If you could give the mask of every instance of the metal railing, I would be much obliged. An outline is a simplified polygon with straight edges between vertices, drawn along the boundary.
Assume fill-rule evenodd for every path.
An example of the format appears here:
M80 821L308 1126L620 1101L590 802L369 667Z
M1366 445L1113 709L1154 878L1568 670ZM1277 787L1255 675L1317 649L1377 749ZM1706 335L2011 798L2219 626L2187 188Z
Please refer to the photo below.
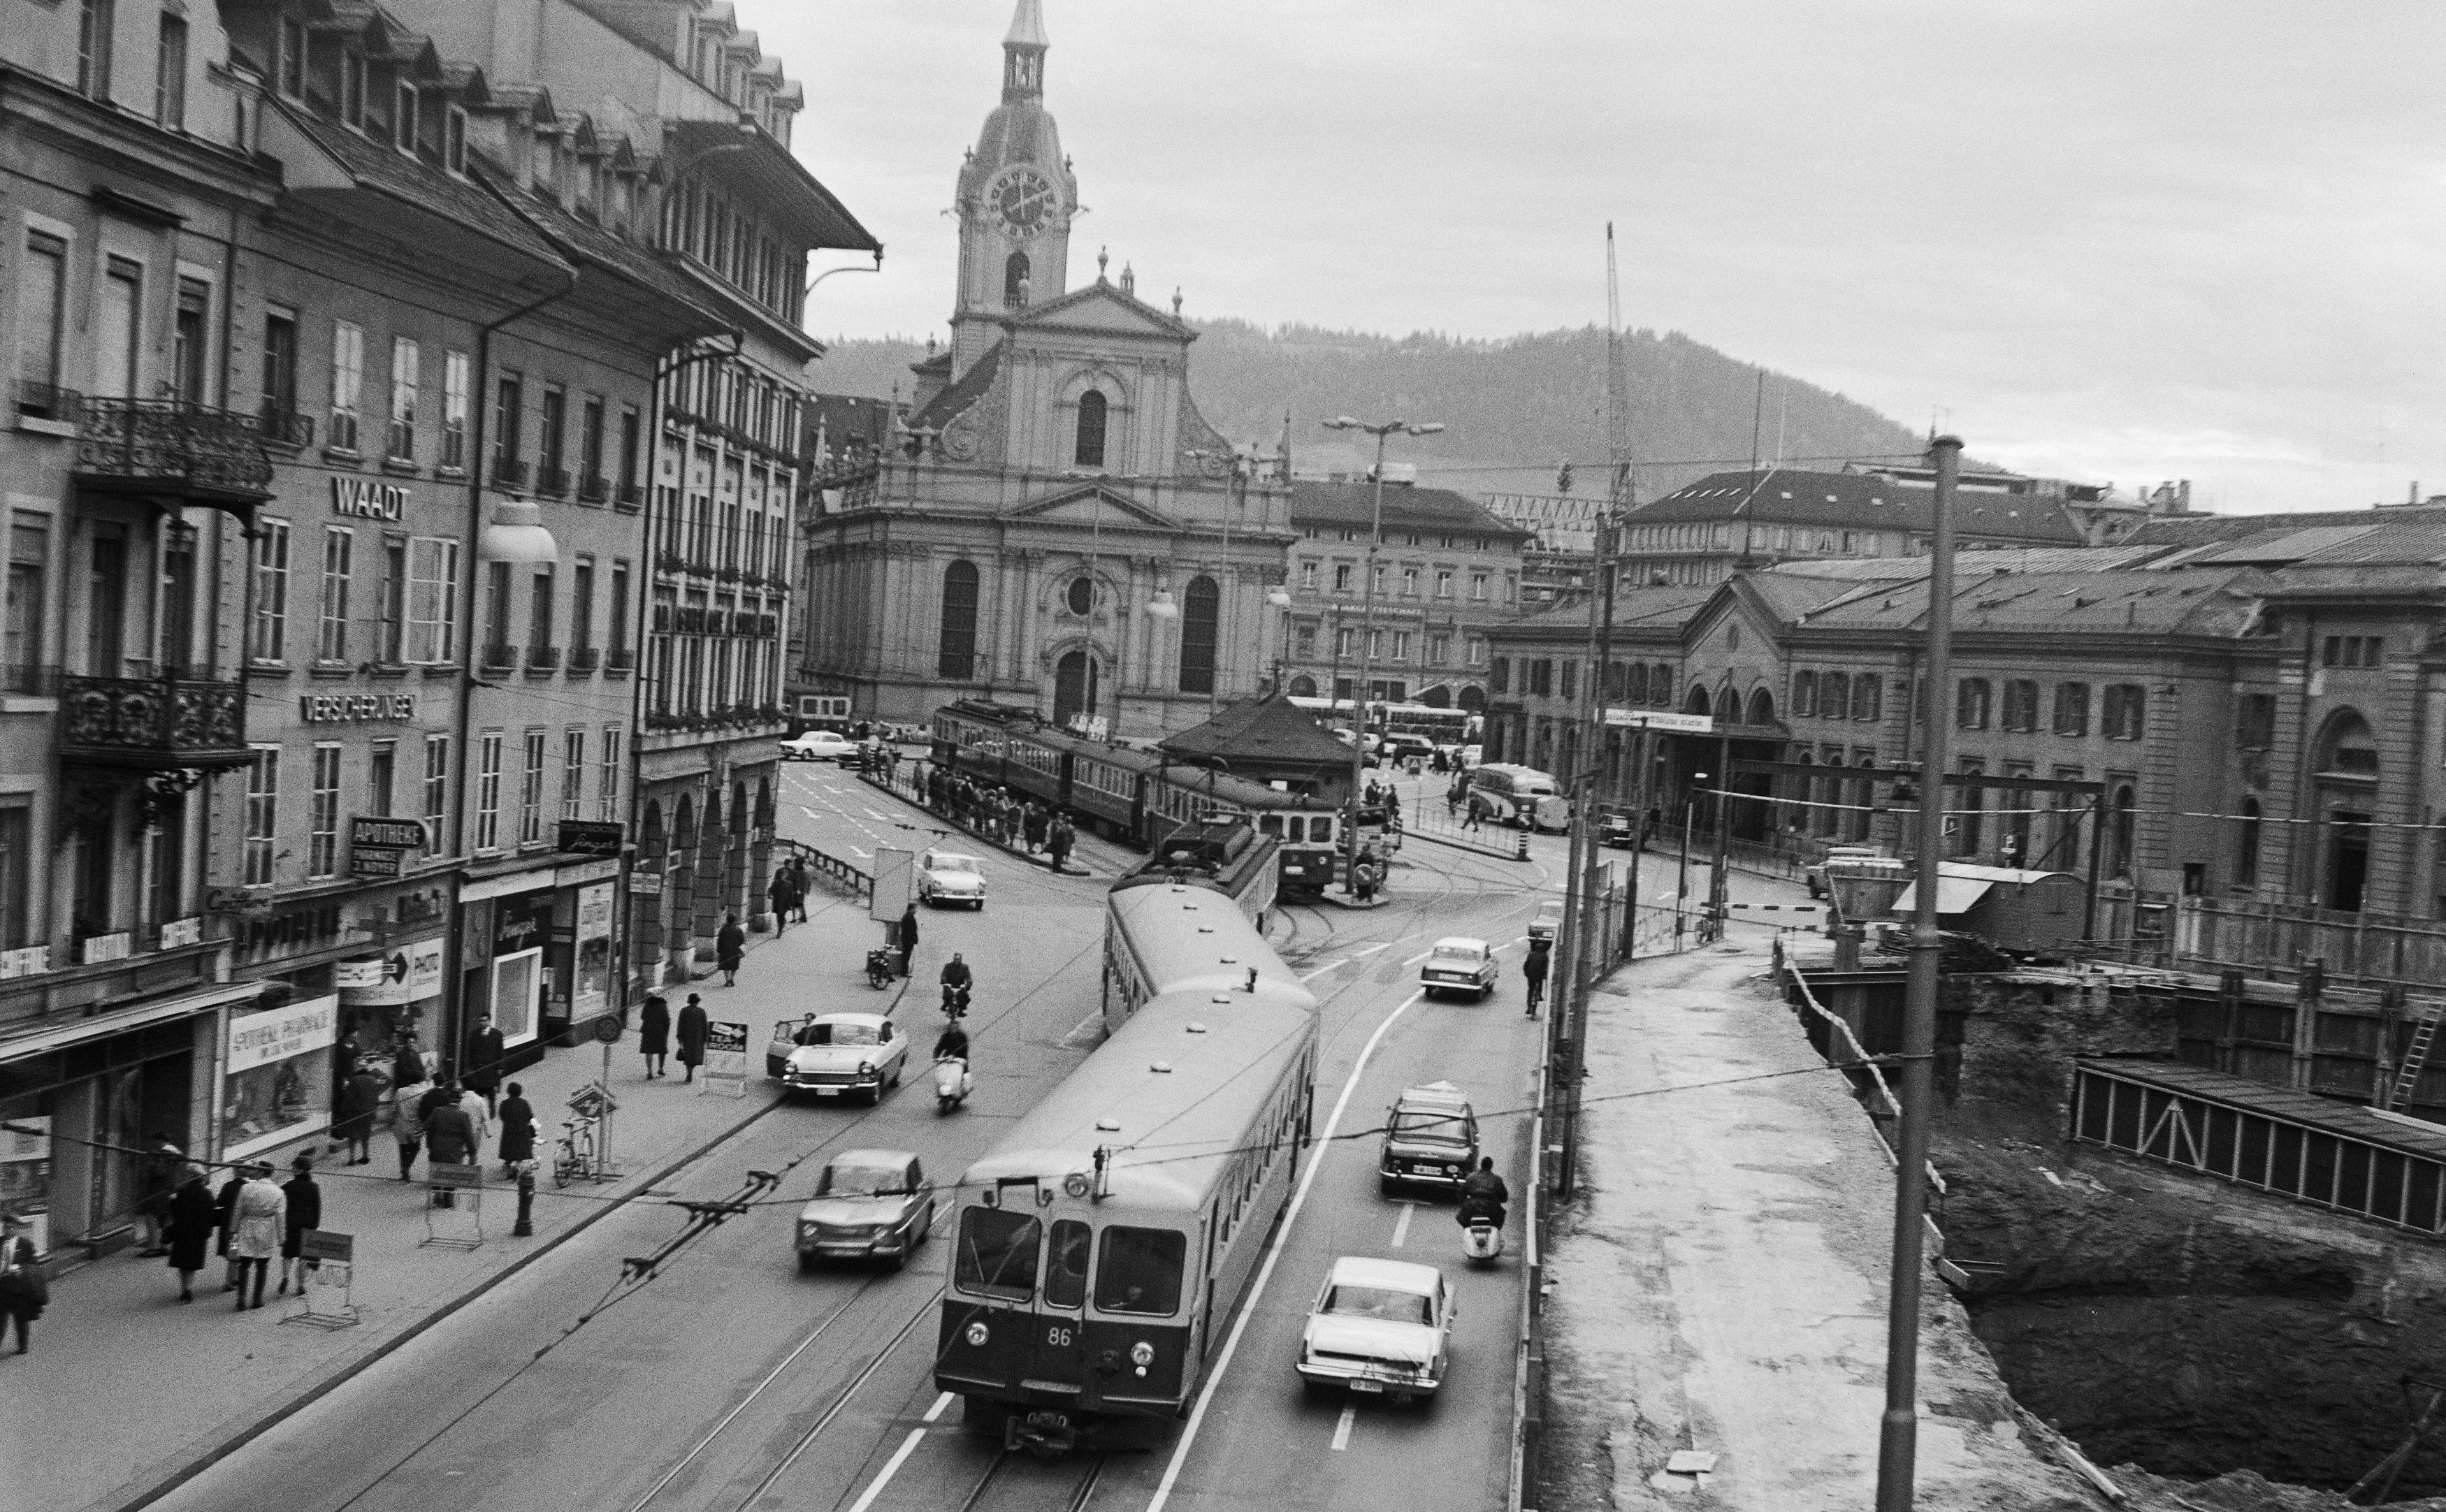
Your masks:
M65 677L59 680L63 720L59 738L63 754L103 759L150 756L172 765L226 765L243 762L249 756L244 738L244 689L237 681Z
M179 401L86 397L79 403L76 471L83 476L160 481L235 494L268 495L273 475L257 417Z
M266 444L298 450L311 446L315 432L315 421L312 417L267 402L257 413L256 420L260 435Z
M536 493L558 496L569 495L572 487L572 476L568 471L555 465L538 467L536 474Z
M861 902L871 902L874 894L874 877L850 863L832 856L801 842L785 838L776 842L779 846L806 864L809 869L828 878Z
M602 504L608 497L611 486L607 478L599 475L589 475L580 478L576 486L577 497L584 502Z
M570 650L567 661L567 668L572 672L593 672L600 665L602 653L598 647L578 647Z
M71 423L77 419L83 401L82 393L56 384L21 379L16 383L16 404L21 417Z
M558 667L562 654L561 648L556 646L531 645L526 650L525 664L529 670L548 671Z
M527 464L512 457L498 455L492 458L490 470L495 485L505 487L523 487L527 482L529 471Z

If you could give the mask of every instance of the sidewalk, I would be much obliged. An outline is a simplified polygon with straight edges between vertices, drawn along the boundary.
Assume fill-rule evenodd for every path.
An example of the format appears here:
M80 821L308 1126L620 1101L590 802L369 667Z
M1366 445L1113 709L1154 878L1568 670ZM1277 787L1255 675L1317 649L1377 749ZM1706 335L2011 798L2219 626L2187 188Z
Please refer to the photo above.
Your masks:
M33 1353L0 1357L0 1512L57 1512L137 1505L320 1395L618 1206L604 1198L633 1196L771 1106L761 1057L773 1022L833 1000L867 1007L896 1000L865 986L862 959L875 932L856 902L821 888L808 898L810 924L751 938L737 989L722 988L718 976L666 991L675 1012L688 991L700 993L712 1017L749 1025L748 1084L743 1098L702 1093L680 1076L646 1081L633 1031L612 1047L613 1157L626 1179L554 1191L548 1163L569 1094L602 1073L600 1045L556 1050L517 1075L537 1113L539 1156L547 1163L534 1204L534 1237L514 1239L515 1185L488 1185L481 1201L482 1245L470 1251L428 1245L423 1161L415 1185L400 1182L394 1140L379 1133L372 1165L354 1167L318 1156L325 1228L355 1236L354 1327L332 1330L281 1322L301 1308L297 1297L267 1295L264 1308L235 1315L217 1258L198 1277L195 1302L179 1304L176 1272L127 1251L73 1271L53 1283L51 1307L34 1326ZM500 1170L487 1138L487 1182Z

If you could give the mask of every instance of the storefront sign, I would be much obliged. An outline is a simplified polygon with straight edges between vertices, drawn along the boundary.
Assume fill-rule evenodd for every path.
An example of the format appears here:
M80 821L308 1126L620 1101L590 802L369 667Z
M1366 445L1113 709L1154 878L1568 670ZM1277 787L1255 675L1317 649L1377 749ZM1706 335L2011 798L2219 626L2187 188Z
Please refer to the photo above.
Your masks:
M386 817L352 817L350 821L350 841L352 846L421 850L426 848L427 840L424 823L421 820Z
M707 1025L703 1080L706 1091L718 1095L743 1096L746 1076L749 1026L743 1023L713 1021Z
M351 848L349 874L356 877L395 878L404 875L406 850L387 848Z
M17 1103L0 1102L0 1211L11 1212L31 1228L28 1236L39 1258L50 1252L49 1218L51 1156L50 1116L43 1113L8 1114L8 1108L35 1105L30 1096Z
M235 1017L229 1021L224 1054L221 1142L223 1158L235 1159L312 1134L329 1124L331 1104L331 1046L335 1043L339 1000L336 994Z
M556 847L561 852L617 858L621 853L624 842L624 828L617 822L562 820L557 825Z
M273 907L273 898L269 889L224 887L207 887L205 897L205 911L212 914L251 918L268 917Z
M308 723L333 723L410 720L416 717L416 695L402 693L341 695L302 695L299 700L301 720Z
M493 909L490 1013L508 1048L533 1041L539 1032L539 1002L544 994L544 945L554 910L555 895L548 891L499 900Z
M663 877L660 872L641 871L630 874L630 890L632 898L660 897L664 892Z
M553 875L555 887L568 887L612 880L620 874L621 859L616 856L605 859L557 868Z
M397 522L401 519L404 508L410 501L411 492L406 486L353 476L335 476L330 478L333 511L338 514Z
M612 942L614 885L607 882L580 887L575 900L574 958L571 1013L574 1019L609 1011L612 978Z
M437 998L442 995L445 948L445 939L438 936L425 940L412 942L401 948L407 961L406 983L407 999L412 1002Z
M0 952L0 980L9 980L42 974L49 970L49 945L38 944Z
M112 933L86 937L79 943L80 964L93 964L127 959L132 953L132 932L118 931Z
M170 921L162 924L160 935L160 948L166 949L199 943L202 938L200 916L190 916L186 918Z
M303 1230L299 1236L299 1250L301 1258L329 1262L350 1262L353 1258L353 1235L316 1229Z

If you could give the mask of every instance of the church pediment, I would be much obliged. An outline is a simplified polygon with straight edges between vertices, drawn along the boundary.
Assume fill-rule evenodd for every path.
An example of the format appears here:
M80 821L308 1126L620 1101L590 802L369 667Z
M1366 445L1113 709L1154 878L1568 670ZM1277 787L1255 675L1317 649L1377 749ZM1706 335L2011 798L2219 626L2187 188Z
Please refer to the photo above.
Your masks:
M1017 328L1039 327L1094 331L1112 334L1165 337L1176 340L1194 340L1195 332L1177 319L1121 291L1117 286L1100 279L1097 283L1030 307L1012 321Z
M1093 528L1100 522L1106 527L1134 523L1167 532L1182 531L1181 523L1124 493L1101 484L1088 483L1022 503L1001 512L1004 520L1047 524L1056 523Z

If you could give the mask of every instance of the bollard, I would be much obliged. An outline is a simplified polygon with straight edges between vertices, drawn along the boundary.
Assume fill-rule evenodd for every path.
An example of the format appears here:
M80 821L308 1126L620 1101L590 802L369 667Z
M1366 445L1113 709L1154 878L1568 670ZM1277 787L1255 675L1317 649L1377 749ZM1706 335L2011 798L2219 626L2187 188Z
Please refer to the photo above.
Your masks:
M1530 829L1524 826L1519 832L1515 859L1523 862L1530 860Z
M532 1210L536 1190L536 1164L532 1159L518 1163L517 1190L517 1211L513 1232L514 1237L531 1237L534 1232L532 1222Z

